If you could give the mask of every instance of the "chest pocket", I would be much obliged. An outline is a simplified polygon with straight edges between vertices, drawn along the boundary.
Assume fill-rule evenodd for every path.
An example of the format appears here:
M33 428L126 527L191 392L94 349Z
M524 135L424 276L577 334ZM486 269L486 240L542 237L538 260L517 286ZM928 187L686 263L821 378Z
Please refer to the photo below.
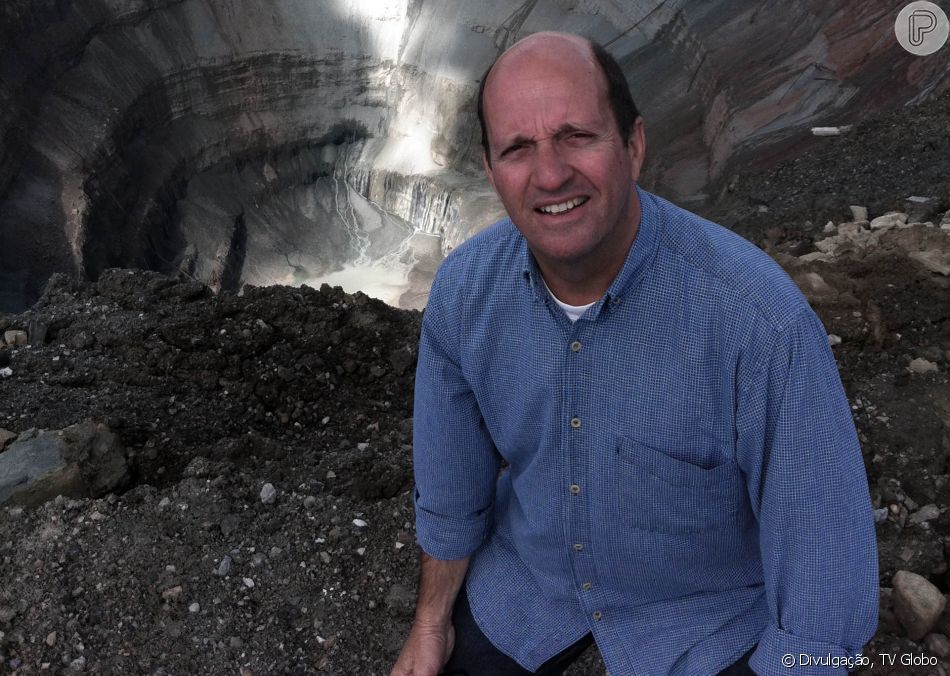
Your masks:
M615 479L621 483L617 489L623 504L624 522L639 530L672 534L697 533L736 526L739 493L741 481L738 466L731 460L709 469L685 461L629 438L622 438L616 449Z

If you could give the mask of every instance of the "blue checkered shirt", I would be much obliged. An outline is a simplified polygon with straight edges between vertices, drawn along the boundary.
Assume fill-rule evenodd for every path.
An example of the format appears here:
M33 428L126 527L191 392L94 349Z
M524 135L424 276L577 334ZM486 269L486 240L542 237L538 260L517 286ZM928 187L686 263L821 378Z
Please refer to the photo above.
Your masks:
M415 391L414 463L417 536L425 553L442 560L472 556L466 584L475 620L493 644L530 671L591 631L611 675L715 674L758 644L750 663L758 674L845 674L845 668L796 666L808 655L825 663L855 656L875 632L878 604L877 551L866 475L849 408L824 328L792 281L767 255L737 235L639 189L642 211L640 229L623 267L604 296L573 324L548 294L524 239L509 220L502 220L453 250L439 269L424 316ZM784 655L794 655L795 670L783 667Z

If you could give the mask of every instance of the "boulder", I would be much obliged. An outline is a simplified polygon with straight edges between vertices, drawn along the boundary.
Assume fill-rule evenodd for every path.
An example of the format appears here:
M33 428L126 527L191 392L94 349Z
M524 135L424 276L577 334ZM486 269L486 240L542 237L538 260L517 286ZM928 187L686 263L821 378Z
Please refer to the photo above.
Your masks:
M919 641L931 631L946 606L946 599L939 589L925 578L917 574L904 570L896 573L893 579L893 601L894 613L912 640Z
M923 506L918 511L911 515L908 521L913 524L919 524L938 518L941 513L939 507L932 503Z
M932 654L940 658L945 658L950 656L950 639L942 634L929 634L925 639L924 643L928 651Z
M124 449L118 437L104 425L86 421L58 431L42 430L30 430L20 435L0 456L0 504L39 505L59 495L77 498L86 497L99 497L125 484L130 476Z
M908 212L909 220L919 222L927 220L934 215L938 202L933 197L919 196L911 196L906 198L904 203L905 209Z
M931 272L945 276L950 276L950 252L936 250L910 252L909 257Z
M923 358L918 357L911 361L908 368L911 372L919 374L934 373L939 371L938 365Z
M810 302L817 303L833 299L839 294L819 273L800 270L793 270L792 275L793 279L800 289Z
M873 230L892 227L907 223L908 217L908 213L898 212L889 212L870 221L870 228Z
M28 322L27 331L29 344L36 346L41 346L45 344L49 328L49 324L43 320L33 319Z
M4 342L9 346L22 347L28 345L28 335L25 331L19 330L8 330L4 332Z

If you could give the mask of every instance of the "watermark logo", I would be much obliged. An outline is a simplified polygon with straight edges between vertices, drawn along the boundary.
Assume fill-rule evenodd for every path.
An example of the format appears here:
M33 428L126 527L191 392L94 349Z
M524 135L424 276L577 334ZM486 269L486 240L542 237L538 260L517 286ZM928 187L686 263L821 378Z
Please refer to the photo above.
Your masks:
M899 13L895 22L894 30L898 41L906 51L919 56L925 56L935 52L945 45L950 34L950 22L945 12L937 5L931 2L923 1L915 1L904 7Z

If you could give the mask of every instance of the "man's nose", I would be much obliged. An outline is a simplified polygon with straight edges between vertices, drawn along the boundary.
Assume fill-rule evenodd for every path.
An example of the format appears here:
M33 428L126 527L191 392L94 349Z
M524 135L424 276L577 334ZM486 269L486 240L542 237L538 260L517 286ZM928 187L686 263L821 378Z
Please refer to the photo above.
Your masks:
M534 181L537 188L546 191L554 191L562 187L571 177L573 173L573 169L569 162L569 158L565 157L561 149L554 143L542 143L537 146L534 167Z

